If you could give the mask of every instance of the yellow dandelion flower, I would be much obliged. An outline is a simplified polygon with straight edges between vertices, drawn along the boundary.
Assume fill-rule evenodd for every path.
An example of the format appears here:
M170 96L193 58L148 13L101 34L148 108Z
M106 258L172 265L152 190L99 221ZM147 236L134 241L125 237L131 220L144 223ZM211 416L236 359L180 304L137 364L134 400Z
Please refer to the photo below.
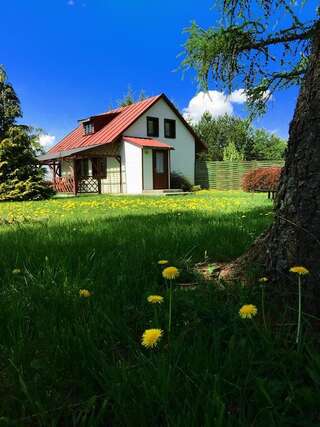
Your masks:
M149 329L145 330L142 336L142 340L141 342L144 347L148 348L152 348L156 347L163 334L163 330L159 329Z
M246 318L250 319L256 315L258 310L256 306L251 304L247 304L249 305L244 305L240 308L239 313L239 314L242 319L246 319Z
M180 274L178 269L177 268L172 266L173 267L168 267L163 270L162 275L165 279L169 280L173 280L177 278L179 275Z
M89 298L92 294L91 292L86 289L81 289L79 292L79 296L85 298Z
M163 265L168 264L169 261L167 260L159 260L158 263L159 265Z
M295 267L291 267L289 271L293 273L295 273L301 275L305 275L309 274L309 273L308 269L302 266L293 266Z
M260 283L267 282L268 282L268 278L266 277L261 277L259 280Z
M12 274L17 275L21 273L21 270L17 268L12 270Z
M152 304L162 303L164 299L162 296L156 295L150 295L149 297L148 295L147 301Z

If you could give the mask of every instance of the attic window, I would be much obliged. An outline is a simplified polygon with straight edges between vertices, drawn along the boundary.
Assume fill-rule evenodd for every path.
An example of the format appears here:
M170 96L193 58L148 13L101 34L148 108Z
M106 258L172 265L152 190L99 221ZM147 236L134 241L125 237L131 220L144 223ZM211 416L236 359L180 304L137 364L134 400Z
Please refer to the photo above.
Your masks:
M88 123L84 123L84 133L85 135L89 135L94 133L94 127L93 123L89 122Z
M159 119L155 117L147 117L147 136L150 137L158 137L159 135Z
M164 119L164 134L165 138L176 138L176 121L174 120L168 119Z

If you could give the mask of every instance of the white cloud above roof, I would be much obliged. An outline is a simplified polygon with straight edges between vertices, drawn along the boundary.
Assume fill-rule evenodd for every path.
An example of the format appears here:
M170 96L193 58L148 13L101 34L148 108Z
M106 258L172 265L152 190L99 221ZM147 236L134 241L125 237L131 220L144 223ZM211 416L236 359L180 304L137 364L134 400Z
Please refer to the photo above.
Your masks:
M56 138L55 136L47 134L41 134L39 137L39 142L43 147L47 149L54 145Z
M201 118L201 117L205 112L209 112L213 117L217 117L225 114L232 115L234 111L233 104L244 104L246 101L246 97L244 89L239 89L234 91L229 95L225 95L225 93L214 90L206 92L200 92L192 98L189 102L188 106L183 111L184 117L189 120L193 122L198 122Z

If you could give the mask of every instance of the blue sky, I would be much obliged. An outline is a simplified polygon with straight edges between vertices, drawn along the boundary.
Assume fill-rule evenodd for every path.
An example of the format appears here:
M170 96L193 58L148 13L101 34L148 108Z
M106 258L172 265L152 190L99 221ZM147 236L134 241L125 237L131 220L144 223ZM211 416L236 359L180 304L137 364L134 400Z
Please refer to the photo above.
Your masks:
M197 92L197 85L191 72L182 79L182 71L176 71L181 61L180 53L186 37L182 30L195 20L204 28L215 23L216 15L212 8L213 0L196 1L192 0L50 0L1 0L0 63L5 64L9 77L21 99L24 116L23 122L43 129L58 140L75 126L77 119L106 110L125 93L129 84L137 93L143 88L148 96L165 92L182 111L186 107ZM291 89L274 95L267 114L257 124L275 132L286 138L298 90ZM244 107L239 104L233 104L234 112L244 114Z

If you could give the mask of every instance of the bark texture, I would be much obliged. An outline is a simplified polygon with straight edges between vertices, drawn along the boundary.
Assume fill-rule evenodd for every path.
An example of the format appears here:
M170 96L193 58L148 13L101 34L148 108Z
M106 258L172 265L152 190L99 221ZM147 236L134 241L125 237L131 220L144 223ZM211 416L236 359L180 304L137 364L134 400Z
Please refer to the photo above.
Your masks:
M314 285L314 290L320 289L320 21L316 28L316 34L313 41L313 47L308 69L303 82L298 99L293 119L290 125L288 146L285 165L281 178L275 206L275 219L266 240L266 269L276 280L282 280L289 276L288 269L294 265L303 265L311 271L308 278L309 286ZM320 295L317 290L315 297Z
M290 125L288 145L286 156L285 166L281 175L279 187L275 203L275 219L269 230L262 235L244 255L223 270L220 274L221 278L226 279L241 278L248 265L261 264L265 273L279 283L294 279L288 269L295 265L302 265L308 268L311 274L304 278L310 296L308 309L320 314L320 20L316 28L316 34L313 41L313 47L308 69L301 87L293 119Z

